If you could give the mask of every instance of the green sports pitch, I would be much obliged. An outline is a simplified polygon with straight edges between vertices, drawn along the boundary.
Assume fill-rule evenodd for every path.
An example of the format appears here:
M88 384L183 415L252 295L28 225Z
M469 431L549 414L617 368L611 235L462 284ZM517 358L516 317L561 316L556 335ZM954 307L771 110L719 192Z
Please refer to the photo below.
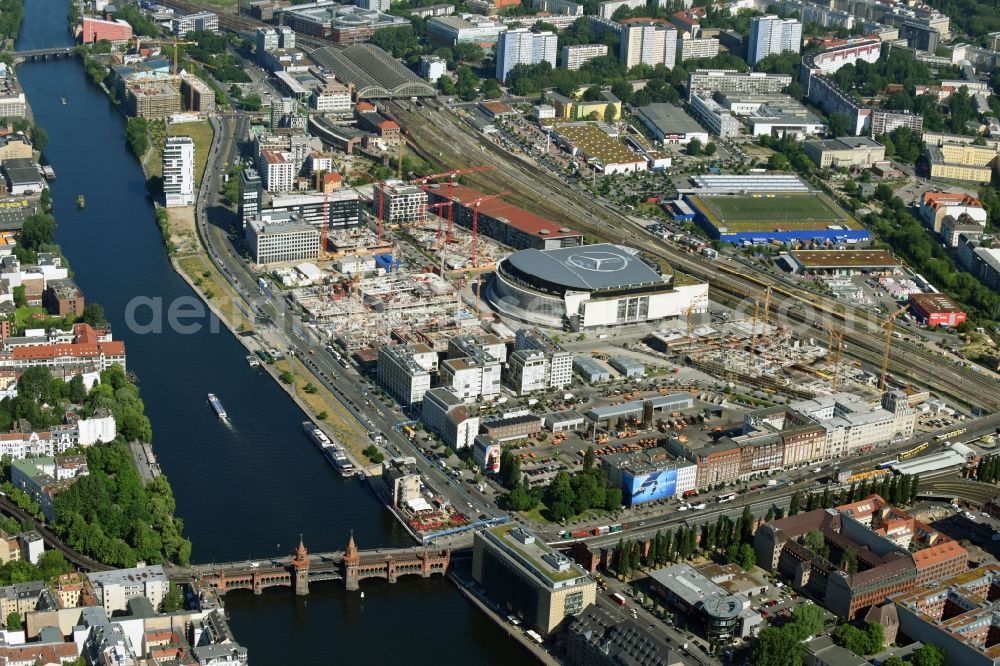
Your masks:
M712 225L717 228L726 228L731 231L765 231L778 229L787 230L816 230L825 229L832 225L838 225L848 229L861 229L860 225L847 213L819 194L781 194L740 195L692 196L692 201Z

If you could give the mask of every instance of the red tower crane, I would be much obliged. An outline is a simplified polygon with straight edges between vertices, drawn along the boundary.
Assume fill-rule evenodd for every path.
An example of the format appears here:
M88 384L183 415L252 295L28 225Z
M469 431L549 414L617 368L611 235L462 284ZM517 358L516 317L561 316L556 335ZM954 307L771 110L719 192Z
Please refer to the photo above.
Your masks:
M482 196L466 205L473 208L472 227L471 259L473 267L478 266L478 213L480 205L485 202L512 193L509 189L496 194Z
M418 178L411 181L412 184L423 185L429 182L445 178L449 179L450 188L449 197L447 234L445 243L449 243L453 242L453 221L454 191L456 180L459 175L487 171L495 169L495 166L486 165L453 170Z
M328 193L324 193L323 214L320 254L320 266L322 267L327 252L329 228L329 197Z

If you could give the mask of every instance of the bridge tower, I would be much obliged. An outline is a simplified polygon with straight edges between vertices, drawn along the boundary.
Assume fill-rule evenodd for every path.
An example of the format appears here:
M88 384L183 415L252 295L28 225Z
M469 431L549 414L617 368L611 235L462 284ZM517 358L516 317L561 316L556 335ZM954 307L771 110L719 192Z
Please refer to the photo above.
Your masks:
M309 595L309 589L308 573L309 565L308 552L300 534L300 542L295 552L294 557L291 562L293 569L293 586L296 595Z
M346 589L351 591L359 589L359 582L358 571L360 560L360 556L353 537L353 531L352 529L349 539L343 558L343 565L344 569L343 576Z

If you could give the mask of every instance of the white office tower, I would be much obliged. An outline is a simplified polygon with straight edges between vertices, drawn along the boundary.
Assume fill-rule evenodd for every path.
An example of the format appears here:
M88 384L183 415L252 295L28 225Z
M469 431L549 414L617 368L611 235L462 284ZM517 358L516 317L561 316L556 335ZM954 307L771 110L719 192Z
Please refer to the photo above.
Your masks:
M626 26L622 33L619 56L629 70L640 63L652 66L662 64L669 69L673 68L676 60L677 30L672 27L652 22L636 22Z
M163 152L163 159L162 172L166 207L192 205L195 199L194 193L195 181L194 175L195 153L194 143L192 138L184 136L166 137Z
M751 18L747 58L748 63L753 66L769 55L782 53L786 51L800 52L802 37L802 26L800 22L794 19L782 19L775 15Z
M554 67L557 61L557 36L551 32L532 33L527 28L521 28L500 33L496 48L496 78L500 81L505 81L511 70L518 64L525 64L532 65L547 61Z

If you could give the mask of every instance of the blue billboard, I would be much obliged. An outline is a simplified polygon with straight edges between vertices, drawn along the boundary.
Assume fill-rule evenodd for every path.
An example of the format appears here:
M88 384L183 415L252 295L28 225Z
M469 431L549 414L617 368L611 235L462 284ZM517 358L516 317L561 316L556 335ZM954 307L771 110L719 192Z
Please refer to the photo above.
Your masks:
M649 501L673 497L676 493L677 479L677 468L666 469L639 475L634 475L628 471L624 472L622 481L623 485L623 494L625 502L630 505L634 505Z

